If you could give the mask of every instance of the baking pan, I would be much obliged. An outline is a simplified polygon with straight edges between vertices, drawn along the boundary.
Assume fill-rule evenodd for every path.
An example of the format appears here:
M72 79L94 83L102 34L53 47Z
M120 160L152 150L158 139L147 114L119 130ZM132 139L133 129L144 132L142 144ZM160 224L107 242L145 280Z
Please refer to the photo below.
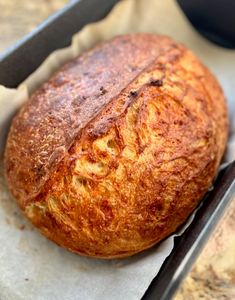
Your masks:
M10 88L15 88L35 70L45 59L54 50L68 46L71 42L72 36L88 23L97 21L105 17L118 0L76 0L67 5L49 18L7 51L0 56L0 84Z
M14 46L4 53L0 58L0 84L5 86L14 88L30 75L43 61L52 51L69 45L73 34L77 32L86 24L97 21L104 18L118 0L81 0L79 1L73 1L38 27ZM162 266L159 273L153 280L142 299L144 300L157 299L165 300L171 298L182 280L187 273L200 252L203 246L226 209L235 193L235 161L220 172L214 184L214 189L206 195L191 224L183 234L175 239L175 245L173 250Z

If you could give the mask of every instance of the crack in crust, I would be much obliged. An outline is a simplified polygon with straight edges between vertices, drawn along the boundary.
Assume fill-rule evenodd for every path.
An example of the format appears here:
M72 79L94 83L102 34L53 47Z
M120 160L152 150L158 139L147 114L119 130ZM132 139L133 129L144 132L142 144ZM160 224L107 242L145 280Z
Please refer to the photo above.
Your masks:
M205 67L195 58L193 54L182 46L165 37L147 34L134 34L119 37L92 50L66 65L36 92L14 120L8 140L5 159L6 172L10 188L28 217L46 236L60 245L80 254L106 258L129 256L150 247L177 229L186 219L199 202L213 180L225 147L227 136L227 113L223 94L217 82ZM50 137L56 141L50 150L45 150L47 154L52 151L51 158L45 170L43 157L34 156L27 165L29 154L36 154L24 139L31 133L30 137L41 136L38 128L43 120L43 111L50 106L50 123L55 117L58 126L53 131L51 126L43 133L39 148L49 147ZM68 113L74 121L78 115L82 119L71 127L69 121L62 127L58 125ZM48 101L46 106L32 112L42 99ZM72 105L68 93L76 94L75 99L80 99L76 105ZM90 79L97 80L95 87L99 87L100 97L90 83ZM79 112L85 113L87 108L90 112L83 119ZM57 145L57 138L63 136L62 144ZM61 84L66 92L59 96ZM37 160L37 171L31 168ZM22 143L15 143L23 134ZM113 69L106 74L107 66L111 68L112 64ZM43 142L48 138L47 147ZM24 125L19 125L23 118ZM21 132L24 127L27 133ZM19 166L19 160L24 163ZM25 165L25 172L21 173Z

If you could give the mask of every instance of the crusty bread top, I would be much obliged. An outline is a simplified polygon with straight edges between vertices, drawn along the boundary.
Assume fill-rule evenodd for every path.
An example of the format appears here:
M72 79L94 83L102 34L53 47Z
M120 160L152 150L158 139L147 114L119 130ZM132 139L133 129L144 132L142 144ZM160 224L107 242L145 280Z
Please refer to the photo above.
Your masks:
M68 63L47 82L43 84L41 88L35 92L28 102L24 105L13 121L6 150L7 161L6 168L10 185L14 186L14 196L26 200L35 197L40 191L52 172L83 128L113 99L136 77L146 68L150 67L158 57L176 46L173 41L165 37L153 35L140 34L136 35L120 36L85 53L76 59Z
M14 119L9 135L5 155L6 175L11 191L30 220L49 238L64 247L80 254L108 258L128 256L148 248L176 230L186 219L199 202L211 184L225 149L228 127L228 120L224 96L219 84L214 77L188 49L168 38L149 34L135 34L118 37L95 48L67 64L61 69L31 97Z

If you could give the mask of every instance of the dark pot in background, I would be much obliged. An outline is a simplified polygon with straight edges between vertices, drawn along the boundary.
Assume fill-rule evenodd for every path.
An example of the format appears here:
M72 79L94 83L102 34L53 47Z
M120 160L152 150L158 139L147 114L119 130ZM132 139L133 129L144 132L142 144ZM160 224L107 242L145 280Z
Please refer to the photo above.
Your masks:
M235 49L235 0L176 0L185 14L194 27L204 36L213 42L221 46L228 48Z

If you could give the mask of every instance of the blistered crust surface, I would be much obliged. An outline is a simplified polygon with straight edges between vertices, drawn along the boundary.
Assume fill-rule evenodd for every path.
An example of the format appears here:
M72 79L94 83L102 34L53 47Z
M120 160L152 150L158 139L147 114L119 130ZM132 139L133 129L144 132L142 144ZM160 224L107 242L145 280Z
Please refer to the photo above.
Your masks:
M101 45L68 63L38 90L34 93L30 99L22 108L14 120L10 132L6 150L6 168L10 184L14 185L13 194L24 202L36 196L40 191L52 172L63 157L83 128L116 96L146 67L163 52L169 48L174 47L174 43L169 39L151 35L146 39L145 35L136 36L122 36Z
M30 219L46 236L60 245L81 254L107 258L128 256L148 248L174 231L183 223L198 203L209 187L215 174L225 147L227 135L227 114L223 94L216 80L209 72L190 52L180 45L166 38L147 34L136 34L117 38L112 41L89 52L66 66L53 77L69 73L74 65L78 71L84 63L84 69L92 68L93 61L83 59L96 53L96 57L103 57L103 52L107 51L110 61L115 61L116 54L110 45L120 46L122 60L117 73L103 74L107 67L106 59L100 63L103 71L96 76L107 76L107 83L102 85L105 90L103 97L95 97L87 101L87 107L97 100L97 114L91 111L91 115L81 119L85 122L80 129L71 126L60 128L65 139L70 139L68 143L63 142L63 153L55 164L48 164L46 169L49 175L38 181L25 171L25 182L19 177L14 177L19 164L19 152L29 151L27 143L23 142L16 151L12 145L15 141L15 136L20 137L22 128L19 123L26 112L28 122L34 122L34 110L40 120L44 107L33 110L40 94L46 99L47 93L58 93L57 88L53 86L53 78L40 90L33 95L30 102L24 107L14 121L8 141L6 156L7 175L11 190ZM91 88L87 80L77 91L77 97L82 97L84 89L87 94ZM84 102L77 105L77 110L65 105L65 108L75 119ZM125 70L131 56L137 65L131 67L138 71L134 74ZM48 102L53 114L61 116L61 108L53 111L54 96ZM24 156L20 163L29 167ZM146 49L136 50L142 42ZM119 88L112 86L112 80L117 83ZM75 79L71 73L71 81L77 84ZM54 136L50 127L48 134ZM67 98L67 92L60 96ZM28 187L27 182L36 186ZM12 157L17 160L12 164ZM112 93L107 92L112 88Z

